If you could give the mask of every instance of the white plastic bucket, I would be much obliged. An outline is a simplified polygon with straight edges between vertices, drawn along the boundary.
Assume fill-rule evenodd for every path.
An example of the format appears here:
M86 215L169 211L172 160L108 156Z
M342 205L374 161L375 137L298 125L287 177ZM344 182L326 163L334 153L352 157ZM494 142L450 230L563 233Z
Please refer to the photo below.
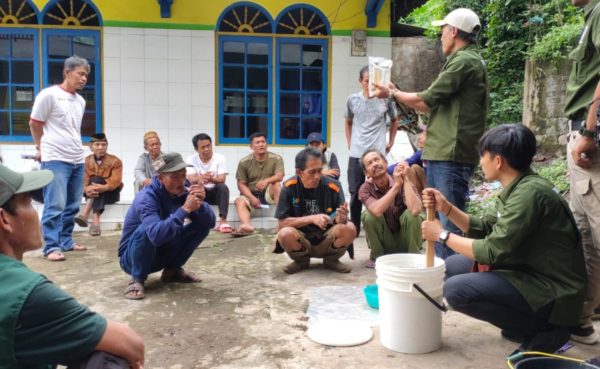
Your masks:
M435 257L434 266L430 268L425 267L425 255L417 254L392 254L376 258L376 272L379 297L380 333L381 342L384 347L401 353L420 354L435 351L441 346L441 335L442 331L441 310L424 297L413 285L418 285L423 291L440 304L442 301L443 283L445 268L444 260Z

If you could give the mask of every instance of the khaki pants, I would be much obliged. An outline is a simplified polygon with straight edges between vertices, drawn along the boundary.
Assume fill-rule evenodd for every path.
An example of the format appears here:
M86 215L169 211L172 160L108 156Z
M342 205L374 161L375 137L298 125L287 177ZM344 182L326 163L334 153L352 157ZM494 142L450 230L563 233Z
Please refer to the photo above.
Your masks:
M592 325L591 318L594 309L600 305L600 155L598 151L591 154L592 166L589 170L575 165L571 155L576 141L580 136L575 130L569 134L569 142L567 146L567 157L570 176L570 206L581 235L587 271L588 281L584 305L580 322L583 327Z
M392 232L387 224L383 215L378 217L373 216L367 209L362 214L362 221L366 236L368 246L371 250L370 257L373 261L378 257L386 254L403 253L419 253L423 241L422 238L421 224L424 219L423 215L419 214L414 216L406 209L400 216L400 229L396 232Z
M335 240L334 230L341 225L335 225L326 231L325 231L323 240L317 245L313 245L305 236L303 232L297 229L294 229L298 236L300 244L303 246L303 250L299 251L287 252L290 257L295 261L300 262L308 260L312 257L332 260L337 260L343 256L346 251L347 247L336 248L332 247Z

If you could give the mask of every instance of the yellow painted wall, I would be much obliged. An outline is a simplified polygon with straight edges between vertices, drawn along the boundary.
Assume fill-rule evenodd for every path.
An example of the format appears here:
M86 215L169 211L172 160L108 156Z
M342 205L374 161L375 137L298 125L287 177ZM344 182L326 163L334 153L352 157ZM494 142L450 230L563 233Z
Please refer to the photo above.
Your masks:
M205 26L210 28L214 27L223 10L228 6L237 2L232 0L174 0L171 9L171 18L166 19L160 18L160 9L157 0L93 0L93 2L100 11L103 21L110 25L112 21L125 24L144 23L162 23L167 26L180 24ZM293 4L304 3L314 6L328 17L332 31L347 31L353 29L366 29L366 16L364 12L366 0L307 0L303 1L285 0L259 0L254 2L260 5L266 9L274 19L285 8ZM390 26L390 0L385 0L377 19L377 26L369 31L389 32ZM48 1L46 0L33 0L40 12Z

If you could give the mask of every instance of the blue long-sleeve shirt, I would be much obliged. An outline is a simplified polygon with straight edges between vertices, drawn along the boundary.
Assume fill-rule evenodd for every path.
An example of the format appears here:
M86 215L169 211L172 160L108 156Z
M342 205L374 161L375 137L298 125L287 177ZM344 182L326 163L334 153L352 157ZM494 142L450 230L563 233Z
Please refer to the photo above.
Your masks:
M410 157L404 160L408 163L409 167L415 164L420 165L418 166L424 167L421 157L423 150L418 150ZM394 163L394 164L389 165L387 170L388 174L393 175L394 170L398 163Z
M118 253L119 257L128 245L129 239L139 225L143 225L149 240L157 247L178 237L182 232L185 218L188 217L199 229L215 227L215 214L207 202L203 202L199 209L189 214L182 208L188 194L187 191L181 195L174 197L167 192L163 185L156 176L152 178L152 183L137 194L125 217L122 236Z

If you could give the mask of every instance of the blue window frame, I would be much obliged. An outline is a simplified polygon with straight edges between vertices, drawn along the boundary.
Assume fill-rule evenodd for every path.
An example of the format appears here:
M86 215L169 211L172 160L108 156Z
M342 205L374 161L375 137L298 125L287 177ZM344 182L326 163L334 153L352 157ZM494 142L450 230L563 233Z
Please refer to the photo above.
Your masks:
M304 145L307 136L312 132L321 132L323 137L327 137L327 106L328 96L327 91L328 72L326 67L328 58L328 40L313 38L277 38L276 56L277 64L276 110L276 142L282 144L291 144Z
M81 129L82 138L87 142L91 134L102 131L102 115L100 65L100 31L94 30L50 29L43 29L43 83L44 87L62 83L63 77L64 60L72 55L77 55L88 60L91 68L85 88L77 92L87 101Z
M255 132L265 132L271 141L272 134L272 38L256 36L250 37L231 36L221 35L219 39L219 91L218 95L219 143L248 144L247 137Z
M39 90L38 45L38 31L33 29L11 28L1 28L0 33L0 135L3 141L19 141L30 140L29 119L34 99Z

